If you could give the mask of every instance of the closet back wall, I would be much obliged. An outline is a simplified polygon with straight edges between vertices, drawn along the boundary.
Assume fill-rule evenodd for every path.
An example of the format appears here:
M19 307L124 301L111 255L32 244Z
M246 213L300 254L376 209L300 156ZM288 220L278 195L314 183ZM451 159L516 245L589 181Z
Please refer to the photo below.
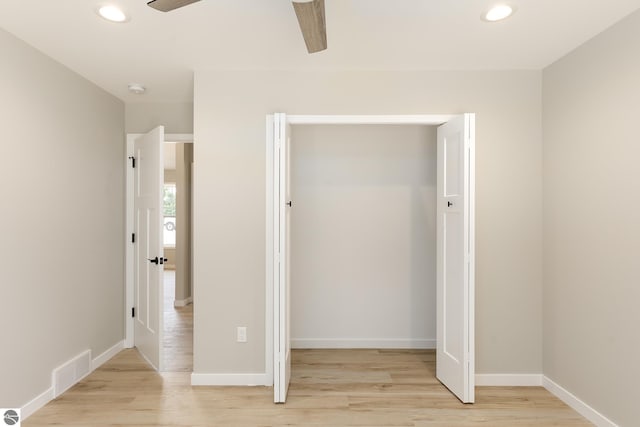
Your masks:
M293 348L435 348L436 326L435 282L436 212L436 127L397 125L293 125L291 140L291 179L293 206L291 220L291 334Z

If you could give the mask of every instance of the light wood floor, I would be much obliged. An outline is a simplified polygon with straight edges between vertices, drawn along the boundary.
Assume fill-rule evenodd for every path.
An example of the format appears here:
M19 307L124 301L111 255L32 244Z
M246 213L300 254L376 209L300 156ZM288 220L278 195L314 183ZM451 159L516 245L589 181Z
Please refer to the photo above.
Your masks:
M193 372L193 303L184 307L174 307L175 287L175 270L164 270L164 337L163 342L164 355L163 353L164 370L170 372Z
M293 372L287 405L272 404L272 387L192 387L187 372L157 373L148 368L135 349L123 351L76 386L29 418L23 425L28 426L195 426L419 426L459 427L468 426L498 427L533 426L590 426L588 422L541 387L477 387L476 404L464 406L434 379L435 357L434 351L352 350L296 350L293 354Z

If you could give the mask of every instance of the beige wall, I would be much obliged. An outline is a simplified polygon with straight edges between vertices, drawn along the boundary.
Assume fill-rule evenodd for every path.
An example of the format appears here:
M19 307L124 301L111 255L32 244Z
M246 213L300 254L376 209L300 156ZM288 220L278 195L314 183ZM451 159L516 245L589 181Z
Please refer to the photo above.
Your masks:
M177 181L177 173L175 169L164 169L164 180L165 184L174 183L174 185ZM165 144L165 146L172 146L175 144Z
M185 300L192 296L191 287L192 282L191 263L191 189L191 176L193 157L193 143L181 143L176 145L177 158L176 165L176 180L177 188L176 193L177 197L176 216L177 225L176 232L176 256L175 260L176 268L176 277L175 300Z
M292 114L437 114L477 112L477 295L476 304L477 372L482 373L540 373L542 366L541 343L541 73L533 71L494 72L488 71L452 72L377 72L197 71L195 77L195 154L198 162L195 171L195 261L194 292L196 296L194 365L196 373L257 373L265 370L265 162L265 115L280 111ZM247 326L249 342L244 344L235 343L235 326Z
M336 125L332 126L296 125L291 128L291 195L293 202L291 214L291 335L294 347L305 348L319 346L330 348L337 346L391 347L434 346L436 338L436 128L424 126Z
M0 402L7 407L22 406L50 387L52 370L85 350L90 349L94 358L123 339L124 213L124 103L0 29L0 51L3 55L0 70L0 113L2 129L0 181L3 185L3 202L0 210L2 275L0 282L2 349L0 353Z
M126 104L125 113L125 127L127 133L145 133L160 125L165 125L165 133L193 133L193 103L141 103L130 103Z
M176 248L174 247L163 247L164 257L168 259L167 260L164 266L165 271L166 270L175 270L176 268Z
M640 314L637 305L640 300L640 142L637 123L640 115L640 11L632 15L545 70L543 90L544 164L544 374L623 427L638 425L637 384L640 379L640 341L639 336Z

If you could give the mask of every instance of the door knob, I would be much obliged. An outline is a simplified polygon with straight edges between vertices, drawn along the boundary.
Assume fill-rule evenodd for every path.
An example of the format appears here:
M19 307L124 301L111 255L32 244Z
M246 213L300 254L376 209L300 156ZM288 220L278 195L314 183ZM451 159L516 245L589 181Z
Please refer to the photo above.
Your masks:
M290 207L292 207L292 201L290 201L285 204L288 205Z
M454 204L450 201L448 201L447 204L448 207L452 207L453 205Z
M153 258L155 259L148 259L148 261L157 265L157 264L161 263L158 257Z

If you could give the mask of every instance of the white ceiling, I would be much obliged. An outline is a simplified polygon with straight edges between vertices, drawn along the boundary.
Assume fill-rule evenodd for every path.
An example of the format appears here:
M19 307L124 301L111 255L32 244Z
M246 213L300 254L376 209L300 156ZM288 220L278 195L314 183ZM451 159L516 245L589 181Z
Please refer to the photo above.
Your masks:
M191 102L193 98L193 70L202 69L531 69L543 68L640 7L640 0L508 0L519 9L512 18L500 23L484 23L479 17L495 0L325 0L329 50L312 55L307 54L290 0L206 0L165 14L146 7L146 0L1 0L0 5L0 26L127 102ZM119 4L131 18L127 24L108 23L97 16L96 9L101 4ZM127 83L138 82L148 87L148 94L141 96L128 94Z

